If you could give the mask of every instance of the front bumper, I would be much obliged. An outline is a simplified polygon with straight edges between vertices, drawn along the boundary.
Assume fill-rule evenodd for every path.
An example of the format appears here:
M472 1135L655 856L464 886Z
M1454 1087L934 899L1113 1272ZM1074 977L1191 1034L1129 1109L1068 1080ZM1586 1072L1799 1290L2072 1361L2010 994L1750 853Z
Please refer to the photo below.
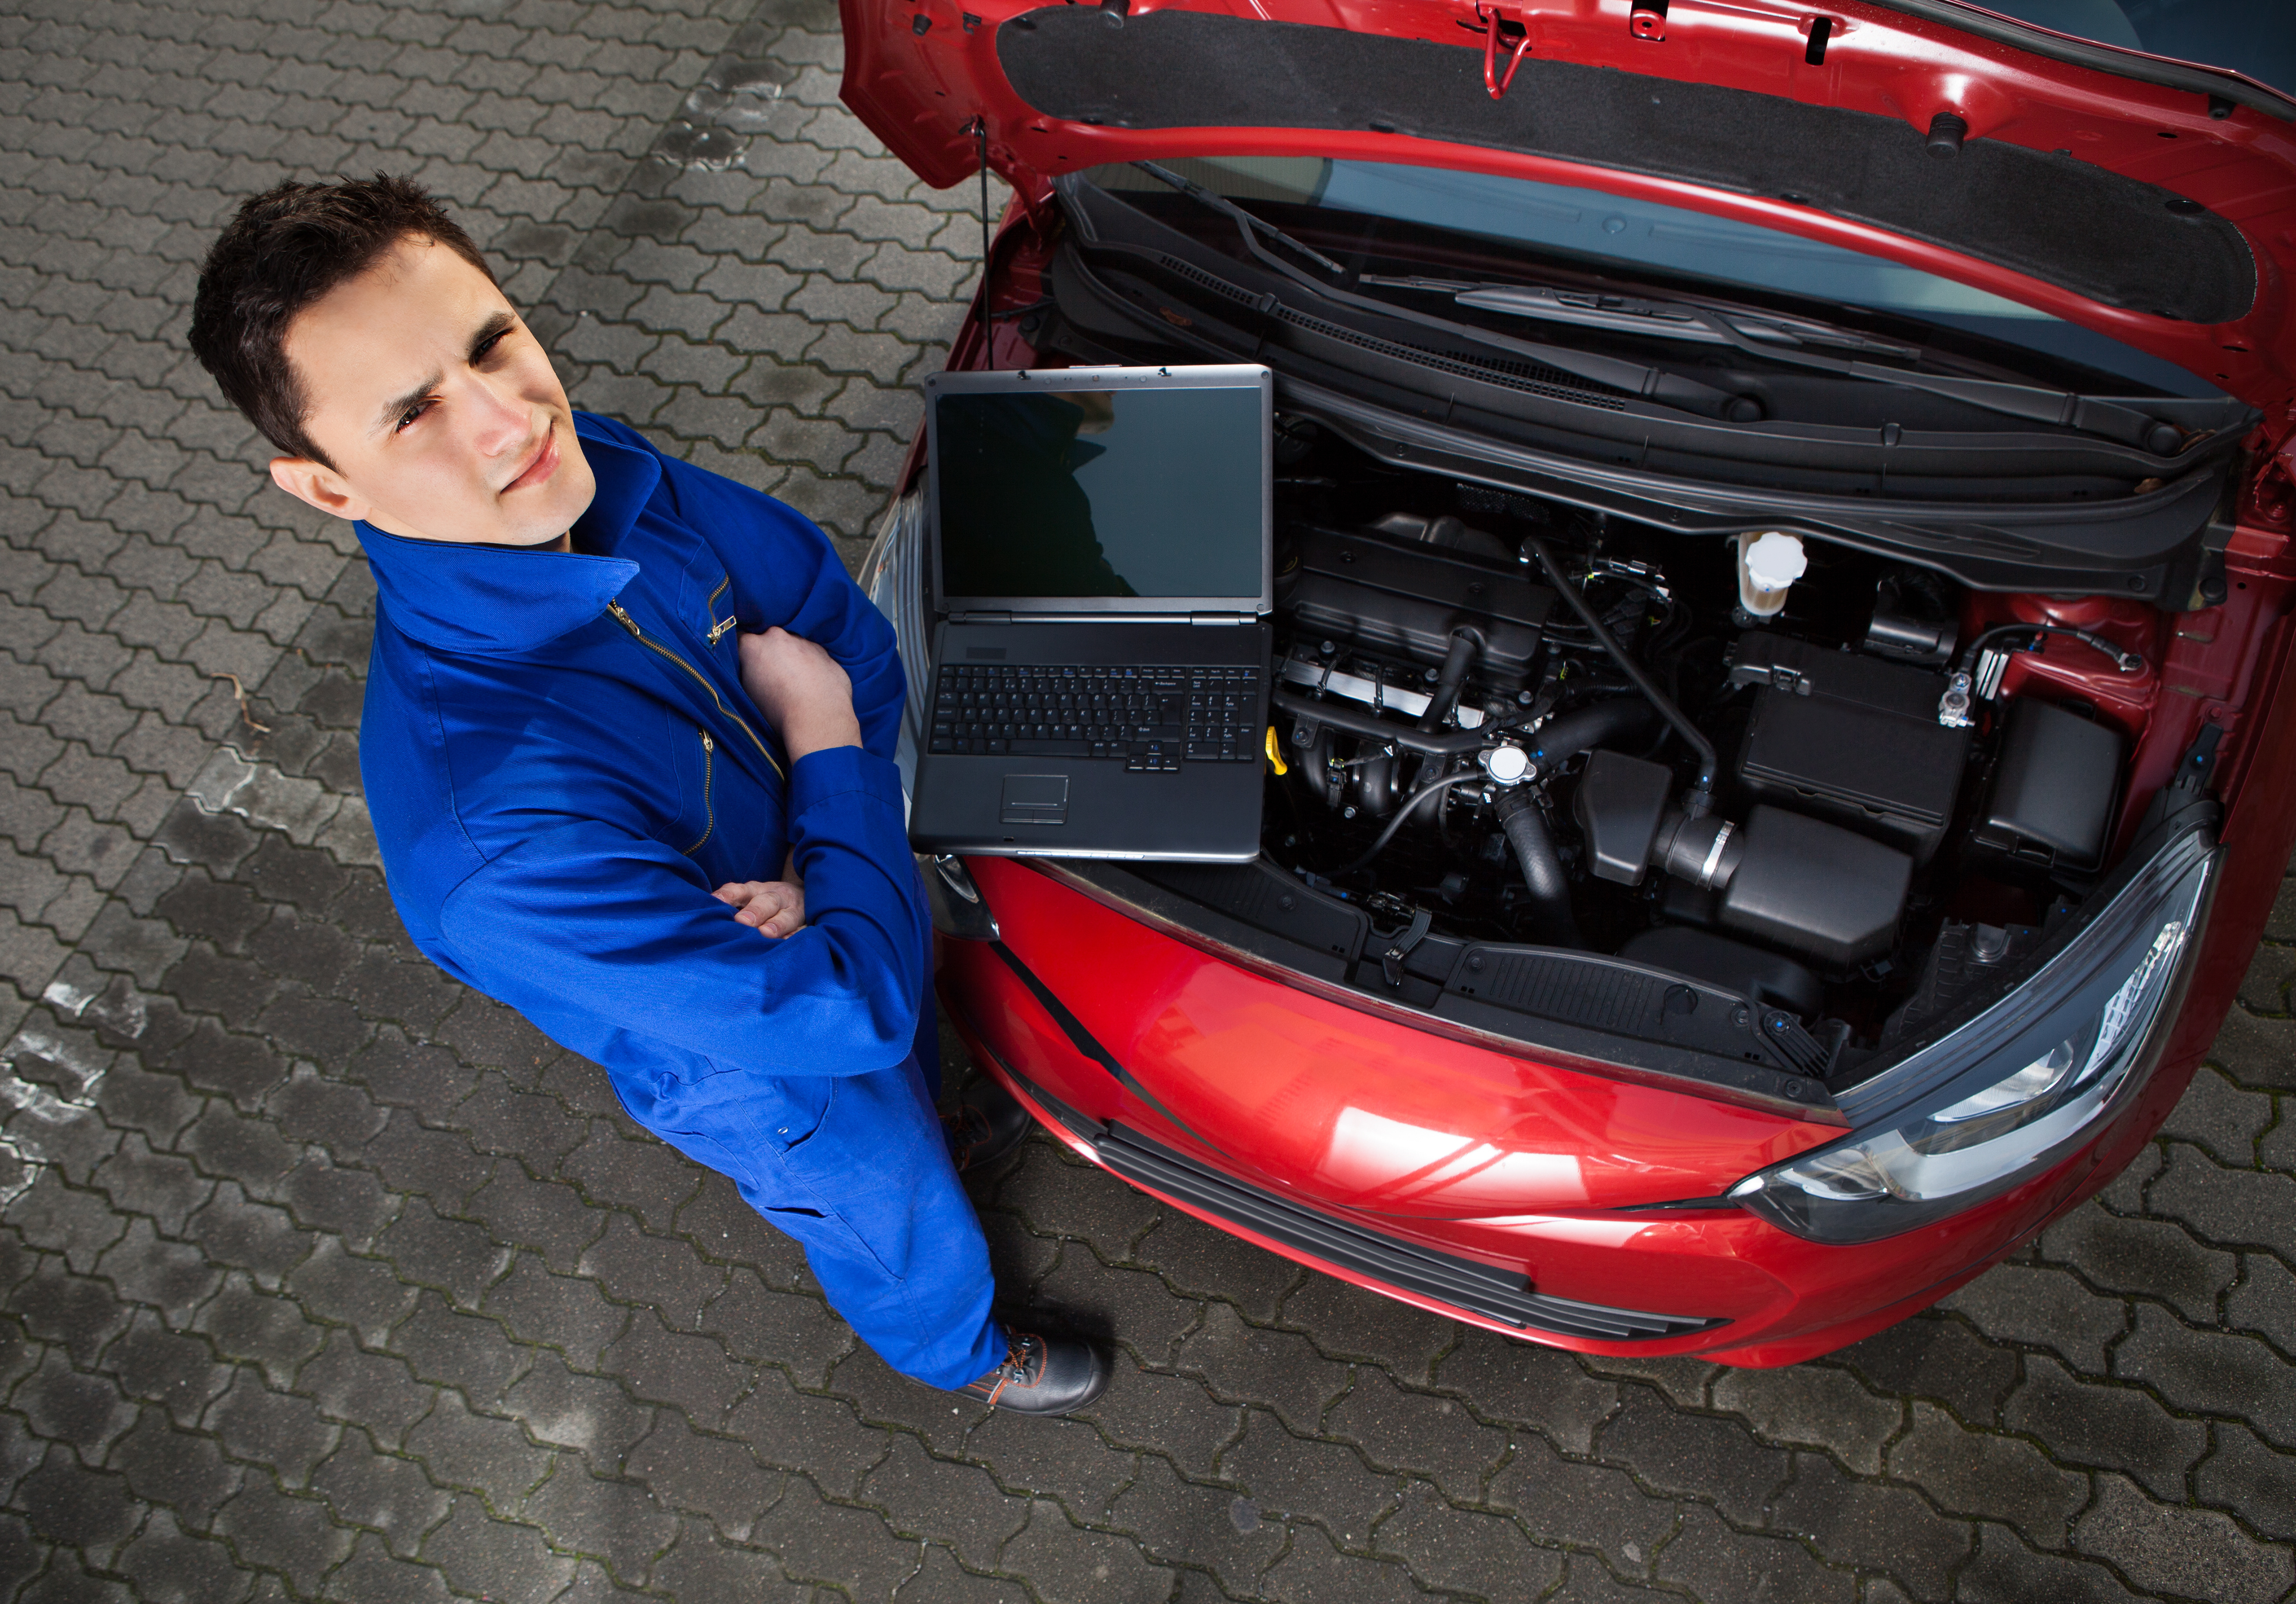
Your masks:
M940 988L953 1022L978 1058L1074 1151L1172 1206L1300 1263L1433 1312L1536 1342L1595 1353L1693 1354L1738 1364L1784 1364L1829 1351L1903 1318L1988 1266L2110 1178L2166 1115L2183 1075L2134 1096L2079 1149L2000 1195L1932 1226L1853 1248L1810 1243L1734 1206L1558 1206L1507 1214L1363 1205L1337 1196L1328 1175L1284 1160L1205 1082L1204 1065L1231 1064L1236 1080L1282 1074L1268 1041L1242 1024L1256 1005L1316 1064L1397 1060L1414 1045L1383 1023L1151 931L1021 864L974 863L1012 942L944 942ZM1713 1147L1718 1193L1727 1186L1746 1120L1767 1119L1768 1149L1784 1156L1838 1133L1669 1092L1677 1127L1661 1131L1628 1113L1632 1089L1541 1071L1546 1104L1575 1099L1558 1117L1587 1133L1588 1147L1620 1145L1637 1126L1646 1144ZM1446 1083L1459 1105L1494 1105L1488 1060L1520 1073L1525 1062L1429 1039L1410 1061L1414 1089ZM1037 946L1029 931L1059 931L1059 942Z

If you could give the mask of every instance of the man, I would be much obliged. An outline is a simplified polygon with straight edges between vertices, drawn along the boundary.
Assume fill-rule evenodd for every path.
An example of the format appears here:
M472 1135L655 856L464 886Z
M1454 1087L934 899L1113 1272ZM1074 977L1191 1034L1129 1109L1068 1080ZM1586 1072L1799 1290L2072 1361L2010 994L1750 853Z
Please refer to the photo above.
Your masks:
M516 1008L558 1041L604 1065L631 1116L690 1156L731 1176L751 1205L800 1243L831 1303L893 1369L1023 1412L1063 1413L1097 1396L1111 1373L1107 1354L1087 1344L1004 1330L993 1318L986 1246L944 1141L915 1048L931 941L891 752L906 691L890 627L853 585L820 531L786 506L658 453L629 428L573 412L547 358L463 231L412 182L381 176L371 181L282 185L246 202L209 252L194 303L192 347L225 393L283 454L269 468L282 489L356 526L381 592L362 732L362 773L394 901L415 944L450 975Z

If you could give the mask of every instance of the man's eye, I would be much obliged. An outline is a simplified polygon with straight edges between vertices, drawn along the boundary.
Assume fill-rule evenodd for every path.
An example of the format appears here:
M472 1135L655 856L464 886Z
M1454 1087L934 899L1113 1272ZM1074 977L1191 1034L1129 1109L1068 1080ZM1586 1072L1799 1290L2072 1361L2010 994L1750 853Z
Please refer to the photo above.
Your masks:
M511 333L511 329L505 328L487 338L477 346L472 353L474 361L483 359L493 352L497 345Z
M420 419L430 407L432 403L427 399L406 409L399 417L393 432L402 432Z

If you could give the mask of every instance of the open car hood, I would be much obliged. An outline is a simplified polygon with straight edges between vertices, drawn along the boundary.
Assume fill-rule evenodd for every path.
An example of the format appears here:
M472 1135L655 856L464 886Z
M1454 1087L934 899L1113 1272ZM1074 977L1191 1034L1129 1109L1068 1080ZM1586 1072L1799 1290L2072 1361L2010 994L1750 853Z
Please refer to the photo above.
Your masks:
M2266 412L2275 450L2285 444L2296 370L2288 275L2296 259L2296 100L2238 75L2073 39L1943 0L1873 0L1815 11L1771 0L1202 0L1036 5L1026 0L840 0L847 47L843 99L926 182L949 186L988 162L1034 204L1058 174L1104 163L1215 153L1314 156L1450 167L1592 187L1756 223L1904 262L2036 307L2175 363ZM1963 124L1958 152L1941 160L1931 146L1942 116Z

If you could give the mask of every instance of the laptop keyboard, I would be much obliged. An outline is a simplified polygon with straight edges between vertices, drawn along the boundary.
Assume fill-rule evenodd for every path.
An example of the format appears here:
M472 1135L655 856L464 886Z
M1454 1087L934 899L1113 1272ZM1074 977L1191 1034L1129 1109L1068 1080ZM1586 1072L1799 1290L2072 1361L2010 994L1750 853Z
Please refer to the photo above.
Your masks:
M942 666L937 675L930 737L931 752L1112 760L1135 771L1177 771L1183 761L1243 762L1260 756L1259 670L1235 666L1105 667L970 664Z

